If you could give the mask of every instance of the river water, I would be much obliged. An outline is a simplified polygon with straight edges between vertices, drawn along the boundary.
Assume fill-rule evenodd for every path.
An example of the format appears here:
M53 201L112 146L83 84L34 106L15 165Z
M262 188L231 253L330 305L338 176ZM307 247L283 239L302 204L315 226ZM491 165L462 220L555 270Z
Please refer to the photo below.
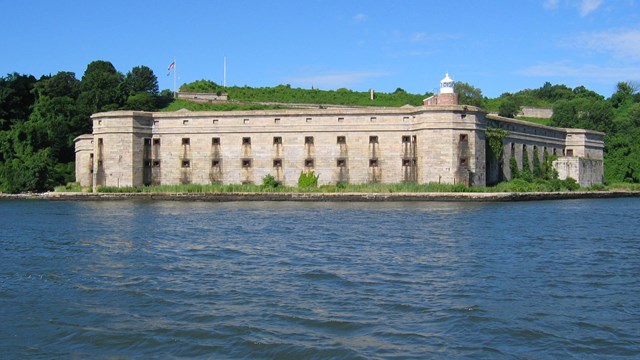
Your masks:
M9 359L32 358L275 358L279 359L328 358L443 358L527 359L548 358L627 358L640 356L640 199L609 199L502 203L409 202L365 203L108 201L96 202L0 201L0 357Z

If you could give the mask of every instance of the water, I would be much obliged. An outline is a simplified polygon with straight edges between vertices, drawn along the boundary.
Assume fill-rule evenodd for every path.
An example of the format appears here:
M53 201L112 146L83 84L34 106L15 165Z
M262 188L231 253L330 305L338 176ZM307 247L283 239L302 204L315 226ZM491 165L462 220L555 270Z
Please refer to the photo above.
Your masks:
M0 358L267 358L290 359L315 358L507 358L627 358L640 356L640 199L611 199L506 203L299 203L289 202L213 203L121 201L93 202L0 201Z

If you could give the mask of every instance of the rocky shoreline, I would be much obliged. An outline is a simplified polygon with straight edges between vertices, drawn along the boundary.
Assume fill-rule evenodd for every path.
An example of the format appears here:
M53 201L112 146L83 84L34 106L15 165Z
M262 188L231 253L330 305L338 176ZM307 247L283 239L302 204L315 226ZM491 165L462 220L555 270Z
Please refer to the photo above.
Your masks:
M128 200L157 200L226 202L235 201L302 201L325 202L371 202L394 201L459 201L482 202L531 201L550 200L583 199L633 197L640 197L640 191L592 191L590 192L559 192L505 193L73 193L51 192L39 194L0 194L0 199L44 200L61 201L105 201Z

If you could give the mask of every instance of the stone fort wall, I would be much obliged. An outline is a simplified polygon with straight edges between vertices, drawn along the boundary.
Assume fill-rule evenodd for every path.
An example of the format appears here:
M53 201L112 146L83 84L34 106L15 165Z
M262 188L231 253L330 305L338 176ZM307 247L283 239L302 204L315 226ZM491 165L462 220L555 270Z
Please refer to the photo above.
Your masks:
M92 115L93 135L76 138L77 180L84 186L135 186L155 184L261 183L263 177L270 174L287 185L296 185L301 171L313 171L318 174L320 184L380 182L384 183L417 182L463 183L472 186L481 186L511 177L508 171L508 156L514 156L522 167L523 152L528 151L530 162L536 152L564 156L569 149L576 156L602 160L602 134L588 131L559 129L491 115L472 106L447 105L428 107L374 108L347 108L214 112L197 112L183 111L168 113L118 111ZM504 140L504 157L498 164L487 161L484 130L488 126L502 127L510 133Z

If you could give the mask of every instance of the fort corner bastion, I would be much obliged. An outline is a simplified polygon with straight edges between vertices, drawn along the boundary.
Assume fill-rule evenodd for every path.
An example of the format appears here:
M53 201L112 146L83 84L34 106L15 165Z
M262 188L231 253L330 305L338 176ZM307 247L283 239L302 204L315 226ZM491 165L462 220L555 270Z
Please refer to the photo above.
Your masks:
M331 107L281 110L194 112L184 110L175 112L152 112L118 111L93 114L93 133L75 138L76 164L76 180L84 187L114 186L121 187L152 185L231 183L261 183L263 177L270 174L286 185L295 186L301 172L315 171L319 184L354 183L398 183L403 182L464 184L470 186L483 186L511 178L509 162L514 157L520 170L526 157L531 167L534 157L557 156L554 165L561 179L572 177L583 186L603 183L603 133L589 130L556 128L490 114L479 108L458 104L458 96L452 92L452 80L447 76L441 83L441 93L425 99L424 106L382 107ZM503 129L507 133L502 139L502 154L497 160L487 144L487 129Z

